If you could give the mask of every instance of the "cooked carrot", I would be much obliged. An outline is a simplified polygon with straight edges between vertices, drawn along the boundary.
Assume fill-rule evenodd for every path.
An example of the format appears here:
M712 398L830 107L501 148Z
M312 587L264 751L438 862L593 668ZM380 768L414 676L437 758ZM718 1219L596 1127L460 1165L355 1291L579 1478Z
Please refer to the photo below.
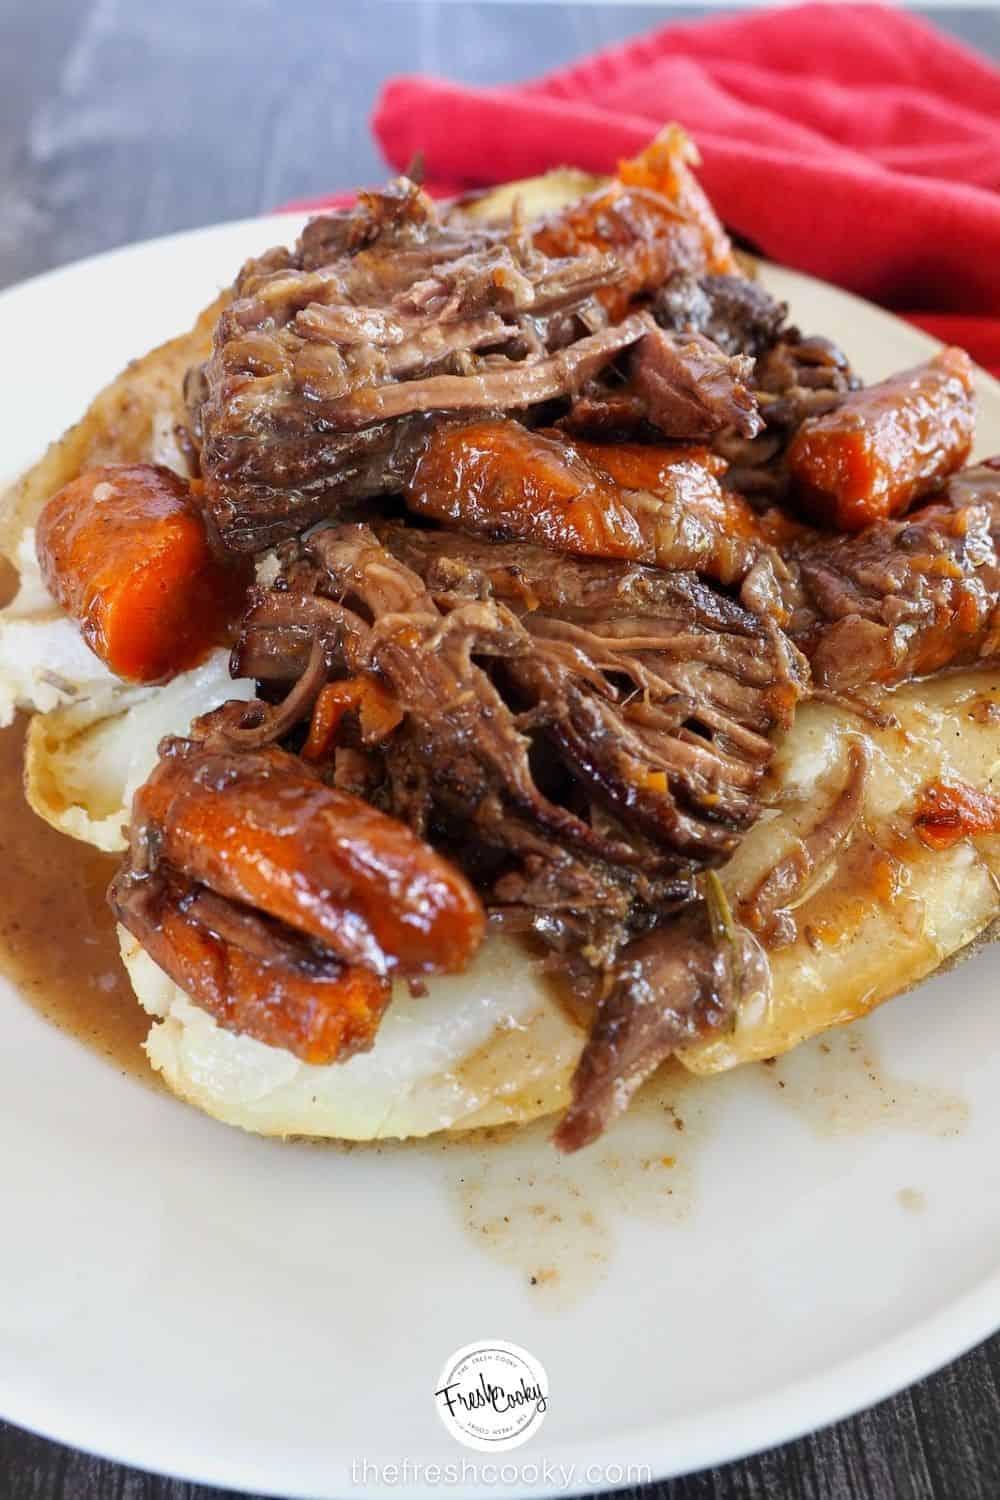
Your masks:
M723 494L716 475L721 462L703 449L590 444L529 430L514 421L485 420L460 427L441 427L431 433L406 489L407 504L416 512L487 535L531 542L578 555L630 560L677 569L694 568L727 584L743 576L755 556L753 514L740 498Z
M134 798L133 824L141 840L148 829L159 857L170 867L224 897L261 912L318 941L347 963L358 963L377 972L461 971L480 943L486 922L480 902L461 872L403 824L346 791L328 786L300 758L275 748L236 754L213 751L190 741L174 741Z
M696 149L679 126L670 125L637 158L620 162L617 177L610 185L546 219L534 232L534 244L549 256L573 256L590 247L612 256L618 264L621 280L602 289L598 295L613 319L620 319L633 299L657 288L675 271L738 273L730 242L690 167L698 161Z
M115 674L130 681L153 682L165 679L197 663L212 646L223 641L244 597L252 573L248 561L221 562L211 549L204 523L192 502L188 484L167 468L147 465L101 467L84 473L50 499L40 516L36 537L37 554L45 582L53 596L78 621L87 644Z
M369 971L304 953L297 963L286 945L274 944L274 956L265 958L212 929L212 898L199 897L191 883L171 878L150 902L131 899L129 872L117 875L109 894L115 915L141 943L155 963L179 985L196 1005L209 1013L222 1028L287 1051L310 1064L328 1064L370 1047L391 993L390 981Z
M918 836L927 847L940 851L950 848L964 838L982 834L1000 833L1000 799L988 791L976 789L964 783L936 780L923 788L914 821Z
M788 450L788 467L796 498L809 516L843 531L860 530L874 521L902 513L916 501L933 492L947 476L962 466L971 448L975 426L975 400L972 364L967 354L958 348L946 348L926 363L850 394L835 411L803 421Z
M391 733L401 721L403 714L396 700L386 687L373 675L365 675L326 684L316 701L307 738L302 750L303 758L309 761L322 760L334 745L341 721L346 713L353 710L357 712L362 738L366 743L377 743Z
M701 233L706 270L718 274L738 272L738 268L729 239L707 195L690 168L702 163L697 148L679 124L673 123L664 127L653 141L636 158L619 160L617 178L625 187L647 189L666 199L678 215L697 225Z

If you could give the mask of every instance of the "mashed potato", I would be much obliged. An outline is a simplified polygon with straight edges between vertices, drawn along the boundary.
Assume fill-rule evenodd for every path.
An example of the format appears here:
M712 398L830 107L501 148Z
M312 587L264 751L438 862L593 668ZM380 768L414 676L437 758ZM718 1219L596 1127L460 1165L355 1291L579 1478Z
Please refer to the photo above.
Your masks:
M815 818L843 782L846 746L855 735L867 737L873 755L862 814L852 839L797 909L800 938L772 955L773 989L769 1000L741 1014L734 1031L684 1049L680 1060L695 1072L712 1072L779 1054L828 1027L856 1019L882 1001L914 985L985 932L1000 915L1000 837L985 836L933 853L910 836L914 797L925 782L941 774L981 786L998 770L996 730L985 715L971 715L976 703L1000 701L1000 673L981 671L906 686L891 696L897 727L878 729L846 711L812 703L799 710L793 729L779 740L769 809L721 875L732 903L745 896ZM129 934L121 933L123 956L139 1000L157 1020L146 1045L151 1060L175 1092L221 1120L258 1132L363 1139L425 1135L436 1131L531 1119L565 1108L570 1078L585 1038L534 961L508 941L491 938L468 973L430 981L427 996L413 999L400 985L371 1052L334 1067L310 1067L283 1051L225 1032L154 965Z

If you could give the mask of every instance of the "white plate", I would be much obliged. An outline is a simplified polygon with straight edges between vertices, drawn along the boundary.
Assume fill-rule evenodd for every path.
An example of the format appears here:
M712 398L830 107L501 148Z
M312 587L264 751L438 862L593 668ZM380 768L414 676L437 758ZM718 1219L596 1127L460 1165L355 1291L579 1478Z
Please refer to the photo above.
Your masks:
M596 1489L617 1479L668 1476L781 1441L868 1404L951 1358L1000 1325L1000 1021L995 1014L1000 961L989 953L884 1009L860 1030L802 1050L789 1062L653 1095L603 1143L573 1161L558 1160L538 1129L505 1144L354 1149L273 1143L241 1135L121 1076L6 993L0 1020L0 1411L15 1423L133 1464L214 1483L305 1497L368 1492L441 1493L433 1475L381 1483L351 1464L477 1462L440 1425L431 1394L445 1359L461 1346L488 1336L522 1344L548 1367L549 1416L529 1447L502 1456L522 1469L500 1492L552 1492L557 1480L532 1482L532 1466L569 1465L568 1490ZM247 255L297 231L288 217L225 226L132 247L46 276L0 296L0 339L17 382L3 394L2 471L26 465L127 359L181 329ZM877 309L801 276L768 269L765 278L805 328L838 337L870 379L925 356L930 341ZM1000 387L983 379L980 451L1000 447ZM663 1104L672 1101L687 1127L680 1134Z

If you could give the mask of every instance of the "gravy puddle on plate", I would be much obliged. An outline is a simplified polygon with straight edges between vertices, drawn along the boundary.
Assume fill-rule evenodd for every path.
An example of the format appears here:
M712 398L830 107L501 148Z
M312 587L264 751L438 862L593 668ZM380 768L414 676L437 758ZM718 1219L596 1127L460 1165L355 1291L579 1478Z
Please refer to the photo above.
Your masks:
M56 832L33 812L25 799L22 781L24 724L19 722L0 732L0 845L6 877L0 884L0 969L41 1015L126 1073L156 1087L156 1078L141 1048L150 1022L136 1001L120 960L114 922L104 893L119 861Z

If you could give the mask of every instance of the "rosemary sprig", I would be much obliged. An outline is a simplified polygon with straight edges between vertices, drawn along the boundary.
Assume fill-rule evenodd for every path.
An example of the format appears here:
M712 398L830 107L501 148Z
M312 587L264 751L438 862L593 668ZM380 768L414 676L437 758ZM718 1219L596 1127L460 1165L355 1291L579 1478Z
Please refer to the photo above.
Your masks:
M728 942L734 949L738 947L736 925L726 893L717 872L709 869L704 876L704 896L713 938L717 943Z
M724 945L728 946L727 960L732 978L732 990L733 1000L728 1029L734 1033L738 1025L739 1001L743 985L743 958L737 932L736 923L725 891L717 872L710 870L704 873L703 893L713 941L720 948Z

